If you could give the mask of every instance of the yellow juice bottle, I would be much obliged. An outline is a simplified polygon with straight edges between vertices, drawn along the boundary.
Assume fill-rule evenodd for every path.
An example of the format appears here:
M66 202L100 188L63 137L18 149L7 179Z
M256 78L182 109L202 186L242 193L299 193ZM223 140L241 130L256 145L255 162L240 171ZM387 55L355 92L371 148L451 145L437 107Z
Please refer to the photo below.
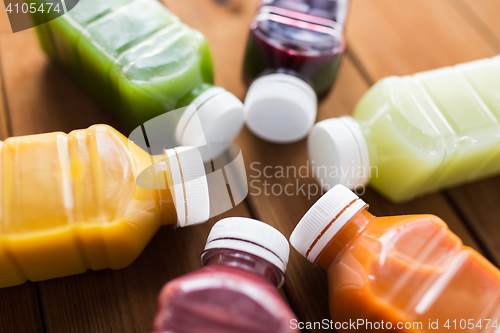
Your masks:
M309 152L316 176L325 187L342 184L352 189L369 183L385 196L396 202L406 201L424 194L500 173L500 56L421 73L410 76L385 78L372 87L358 104L352 116L326 120L317 124L309 139Z
M201 155L196 148L181 147L164 151L163 155L151 156L114 129L106 125L96 125L86 129L73 131L67 134L61 132L10 138L0 143L1 162L0 167L0 288L21 284L28 280L37 281L82 273L89 269L97 270L106 268L121 269L135 260L161 225L184 226L204 222L209 218L210 212L207 181ZM150 172L150 181L156 186L142 187L136 184L136 176Z

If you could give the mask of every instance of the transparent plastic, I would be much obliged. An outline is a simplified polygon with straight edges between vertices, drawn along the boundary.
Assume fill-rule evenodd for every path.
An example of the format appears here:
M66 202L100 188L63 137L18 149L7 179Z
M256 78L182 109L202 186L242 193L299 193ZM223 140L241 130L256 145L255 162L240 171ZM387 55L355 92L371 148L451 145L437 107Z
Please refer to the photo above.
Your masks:
M474 250L464 246L459 238L450 231L445 223L436 216L426 215L383 217L375 217L363 209L349 221L333 238L318 258L316 262L328 271L330 310L332 319L337 322L364 320L373 323L391 323L394 331L399 323L410 323L407 327L400 330L406 332L431 332L448 330L443 326L448 322L453 332L496 332L500 319L500 271ZM439 330L429 328L429 321L434 322L439 319ZM356 332L374 332L367 326L359 326ZM480 320L483 326L480 330L475 326ZM486 324L489 318L491 321L487 329ZM470 328L470 322L474 322L474 327ZM497 327L493 326L496 319Z
M384 195L396 202L402 202L427 193L483 178L500 173L500 57L487 59L402 77L389 77L380 81L361 99L353 114L364 134L370 152L370 184Z
M158 310L154 323L153 333L167 332L174 333L190 332L247 333L278 333L291 332L290 321L296 318L276 289L284 279L284 274L275 266L263 259L244 252L226 249L212 249L204 252L202 258L204 267L194 272L169 282L162 290L158 300Z
M263 1L251 26L245 57L244 73L247 84L258 76L272 73L281 72L294 75L308 82L315 91L319 98L325 97L333 84L345 45L343 33L348 4L348 0L297 0L293 1L281 0Z
M180 99L202 84L213 82L213 66L207 42L203 35L182 23L161 4L153 0L85 0L78 3L75 8L66 14L36 28L41 45L49 56L64 68L97 99L115 113L124 123L133 128L154 117L179 107L186 106L178 103ZM51 16L48 12L43 13L37 12L34 16L35 22L42 19L39 15ZM47 0L30 0L39 3Z
M0 143L1 196L2 202L0 220L0 288L20 284L28 280L37 281L81 273L89 269L97 270L107 268L117 269L125 267L135 260L161 225L177 223L177 218L174 204L169 188L145 189L136 185L134 176L150 166L153 160L165 159L163 155L151 156L115 130L106 125L96 125L86 129L73 131L67 134L61 132L10 138ZM159 179L167 179L169 175L168 169L157 170Z

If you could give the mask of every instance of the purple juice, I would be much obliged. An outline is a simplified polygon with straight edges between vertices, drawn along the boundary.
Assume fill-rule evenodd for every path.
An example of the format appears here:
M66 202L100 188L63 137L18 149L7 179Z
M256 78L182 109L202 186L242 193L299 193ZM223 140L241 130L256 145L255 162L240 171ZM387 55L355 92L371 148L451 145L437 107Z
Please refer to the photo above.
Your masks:
M251 26L245 57L245 79L249 83L258 76L276 72L281 72L297 76L310 84L320 99L326 96L333 84L345 46L343 33L348 1L320 0L298 1L276 0L266 2L260 7L259 12Z
M246 49L244 65L244 79L250 86L245 101L245 115L248 128L256 135L265 140L277 143L290 143L303 139L309 134L316 119L317 103L328 94L334 82L345 47L343 33L349 0L268 0L263 2L251 26Z
M276 289L283 284L289 248L286 239L275 229L261 222L244 218L230 218L219 221L213 228L202 256L203 268L168 283L162 290L158 300L158 310L153 329L154 333L283 333L295 332L290 327L290 323L296 317Z

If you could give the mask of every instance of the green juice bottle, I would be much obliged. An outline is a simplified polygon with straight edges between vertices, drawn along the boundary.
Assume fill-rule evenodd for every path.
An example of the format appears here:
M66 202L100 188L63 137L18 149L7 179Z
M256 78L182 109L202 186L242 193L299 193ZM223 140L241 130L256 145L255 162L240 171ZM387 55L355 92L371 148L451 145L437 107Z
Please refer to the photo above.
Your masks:
M62 16L53 19L55 11L36 12L33 16L34 23L47 22L36 27L41 46L52 59L71 74L81 85L109 109L131 129L136 127L148 120L171 110L186 106L185 102L197 99L199 118L209 122L204 124L205 135L209 141L211 133L221 140L229 142L236 136L243 123L243 104L233 95L222 88L213 86L213 65L207 41L201 33L188 27L156 0L80 0L73 9ZM50 2L46 0L30 0L38 4Z
M500 56L421 73L410 76L385 78L373 86L359 102L352 117L347 116L323 121L316 125L309 138L308 149L315 176L324 188L328 188L340 183L352 189L369 183L385 196L395 202L404 202L421 195L500 173Z

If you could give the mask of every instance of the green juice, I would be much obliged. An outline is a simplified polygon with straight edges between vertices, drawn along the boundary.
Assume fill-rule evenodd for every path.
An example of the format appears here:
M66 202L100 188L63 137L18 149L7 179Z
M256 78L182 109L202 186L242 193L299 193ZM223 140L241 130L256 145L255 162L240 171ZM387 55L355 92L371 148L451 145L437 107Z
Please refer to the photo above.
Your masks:
M44 24L37 26L37 33L42 47L51 58L71 74L80 84L124 122L129 128L133 128L154 117L184 105L178 105L180 100L201 85L213 83L213 65L207 41L202 34L188 27L162 5L154 0L81 0L74 9L64 15ZM35 23L53 14L36 12L34 16Z
M352 188L369 183L381 193L395 202L407 201L421 195L500 173L500 56L473 62L402 77L388 77L375 84L359 102L352 116L326 120L317 124L309 140L309 151L316 168L336 166L345 169L353 169L337 177L323 174L318 177L326 187L340 182Z

